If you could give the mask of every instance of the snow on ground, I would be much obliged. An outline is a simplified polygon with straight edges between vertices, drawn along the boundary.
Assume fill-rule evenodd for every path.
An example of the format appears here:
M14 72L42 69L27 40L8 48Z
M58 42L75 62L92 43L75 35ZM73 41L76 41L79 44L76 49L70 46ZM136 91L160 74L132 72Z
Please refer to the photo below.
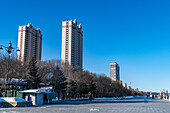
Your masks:
M134 99L136 97L132 96L129 96L125 97L121 97L115 98L116 97L108 98L110 97L97 98L93 98L96 100L116 100L129 99Z
M15 83L20 81L21 84L24 80L22 79L18 79L12 78L10 81ZM0 78L0 81L6 81L6 79L4 78Z
M68 100L86 100L90 98L71 98L69 99L65 99Z
M127 96L125 97L117 97L119 98L112 97L108 97L98 98L94 98L94 100L116 100L129 99L134 99L136 97L134 96ZM71 98L69 99L64 99L67 100L74 100L72 101L81 100L86 100L90 98ZM59 101L57 98L56 99L52 99L52 101Z
M114 98L105 97L101 98L93 98L96 100L116 100L118 98Z
M47 89L31 89L29 90L25 90L20 92L31 93L53 93L51 92Z
M134 99L136 97L132 96L128 96L123 98L127 99Z
M6 102L4 99L0 98L0 102Z
M88 100L90 98L71 98L69 99L64 99L67 101L73 101L84 100ZM57 99L59 98L57 96L56 99L52 99L53 102L57 101L61 101Z
M101 111L99 109L95 109L94 110L93 108L88 110L92 111Z
M13 97L2 97L4 98L0 98L0 102L27 102L27 101L21 98Z

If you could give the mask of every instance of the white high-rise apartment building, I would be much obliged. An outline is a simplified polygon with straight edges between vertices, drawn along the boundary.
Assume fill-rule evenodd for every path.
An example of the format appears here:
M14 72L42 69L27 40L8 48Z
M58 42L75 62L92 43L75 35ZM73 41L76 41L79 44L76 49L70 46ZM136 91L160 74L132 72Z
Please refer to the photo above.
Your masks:
M81 24L77 25L77 20L75 19L74 21L70 20L71 21L62 21L62 46L61 61L65 63L66 62L67 62L74 67L78 66L82 67L82 62L83 46L83 33Z
M37 60L41 60L42 42L42 36L41 31L38 27L36 30L30 22L28 25L25 25L19 26L18 37L18 47L20 51L20 52L17 53L17 59L21 60L23 62L31 60L33 57Z
M112 62L111 64L110 62L110 78L114 81L120 80L120 75L119 70L120 70L119 66L116 62Z

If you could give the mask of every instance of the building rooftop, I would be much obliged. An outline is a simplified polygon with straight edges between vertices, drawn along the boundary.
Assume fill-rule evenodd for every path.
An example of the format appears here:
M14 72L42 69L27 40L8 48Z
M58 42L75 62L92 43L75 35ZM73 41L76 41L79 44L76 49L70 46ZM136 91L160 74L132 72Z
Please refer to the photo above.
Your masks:
M23 93L52 93L54 92L50 92L49 89L32 89L28 90L20 91Z

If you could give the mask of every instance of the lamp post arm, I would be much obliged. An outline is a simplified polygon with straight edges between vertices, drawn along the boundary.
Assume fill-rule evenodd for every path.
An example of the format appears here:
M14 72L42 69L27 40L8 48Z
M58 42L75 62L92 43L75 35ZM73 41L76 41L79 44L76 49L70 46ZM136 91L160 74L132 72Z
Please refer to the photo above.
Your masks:
M0 46L6 48L6 46L2 45Z
M13 49L15 48L10 48L3 45L0 45L0 49L1 49L5 48L6 50L9 49Z
M3 46L5 45L0 45L0 48L10 49L8 48L10 47ZM14 47L10 48L12 50L14 49L18 49L18 47L16 47L12 48Z
M1 45L0 44L0 49L7 48L5 46Z

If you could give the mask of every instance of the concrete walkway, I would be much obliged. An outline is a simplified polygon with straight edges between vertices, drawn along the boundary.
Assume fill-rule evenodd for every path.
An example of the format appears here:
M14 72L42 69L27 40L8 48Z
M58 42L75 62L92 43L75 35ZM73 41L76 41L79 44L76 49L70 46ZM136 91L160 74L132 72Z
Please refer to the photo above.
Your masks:
M47 105L39 107L35 107L19 108L2 108L0 109L0 113L41 113L170 113L170 102L168 101L157 99L152 100L151 98L142 97L138 97L134 99L120 100L100 100L91 102L87 101L67 101L56 104L51 105Z

